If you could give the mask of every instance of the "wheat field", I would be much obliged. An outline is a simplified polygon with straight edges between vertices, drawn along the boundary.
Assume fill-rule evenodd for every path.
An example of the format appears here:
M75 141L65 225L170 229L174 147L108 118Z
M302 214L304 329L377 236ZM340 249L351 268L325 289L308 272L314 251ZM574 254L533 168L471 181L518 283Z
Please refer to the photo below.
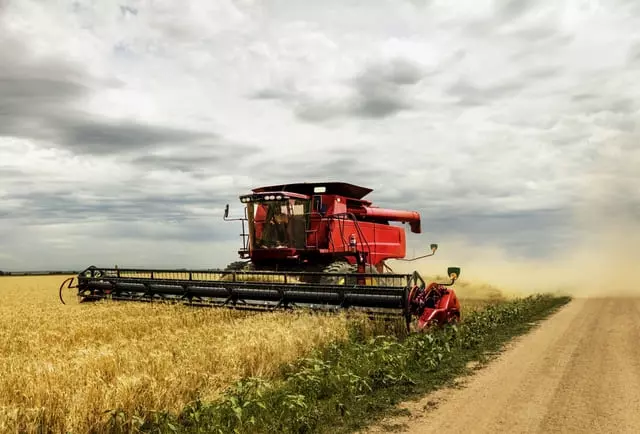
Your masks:
M249 313L220 309L202 309L177 306L106 302L78 304L70 289L65 292L66 306L58 301L58 286L68 276L0 276L0 432L75 432L100 431L107 417L105 410L120 408L132 413L143 410L162 410L177 411L194 398L213 399L228 385L241 377L250 375L269 377L276 374L279 365L303 356L320 343L347 337L347 321L344 317L283 313Z
M58 287L68 276L0 276L0 432L102 432L109 415L105 411L119 408L130 414L152 410L177 412L193 399L212 400L219 396L225 387L245 376L274 377L282 364L305 356L314 348L329 341L347 339L349 321L342 315L316 315L289 313L253 313L221 309L191 308L186 306L120 302L78 303L71 288L64 291L66 306L58 300ZM501 298L499 290L492 291L461 282L457 285L462 302L463 315ZM444 280L439 276L433 276L438 281Z

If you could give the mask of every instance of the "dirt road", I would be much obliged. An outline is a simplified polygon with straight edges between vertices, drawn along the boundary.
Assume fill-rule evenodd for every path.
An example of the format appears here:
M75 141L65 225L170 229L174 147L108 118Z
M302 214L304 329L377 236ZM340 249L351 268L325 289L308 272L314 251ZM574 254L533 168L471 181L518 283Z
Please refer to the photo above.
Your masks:
M411 433L443 433L448 432L481 433L507 432L512 433L640 433L640 299L609 298L605 299L575 299L529 334L516 340L506 351L489 365L468 378L461 389L439 391L424 398L420 401L407 403L411 416L386 420L384 425L374 427L370 432L390 431L390 425L405 427L392 431Z

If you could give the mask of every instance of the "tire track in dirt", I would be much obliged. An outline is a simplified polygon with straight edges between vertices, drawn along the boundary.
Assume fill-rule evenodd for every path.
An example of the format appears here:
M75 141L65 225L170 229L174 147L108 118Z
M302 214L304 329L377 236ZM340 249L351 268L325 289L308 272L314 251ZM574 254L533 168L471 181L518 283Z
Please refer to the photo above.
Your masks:
M367 432L389 432L389 426L405 425L405 431L394 429L395 432L418 433L435 433L461 431L474 433L507 432L529 433L570 432L640 432L640 321L640 299L601 298L597 299L576 299L550 317L530 333L513 341L505 352L487 366L468 378L461 389L444 389L428 395L417 402L408 402L401 406L411 411L411 416L390 418L371 428Z

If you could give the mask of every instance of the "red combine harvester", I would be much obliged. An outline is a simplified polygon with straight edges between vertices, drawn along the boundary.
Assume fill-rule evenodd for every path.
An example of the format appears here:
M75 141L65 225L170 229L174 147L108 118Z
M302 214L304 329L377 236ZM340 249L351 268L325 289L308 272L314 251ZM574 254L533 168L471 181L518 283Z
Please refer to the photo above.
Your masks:
M460 320L460 303L451 286L459 276L461 269L452 267L447 270L452 282L426 284L417 272L410 274L395 274L385 262L390 259L413 260L434 255L438 245L431 244L432 253L413 259L406 259L406 237L404 227L392 223L408 224L413 233L421 233L421 218L418 212L379 208L364 198L372 189L341 182L301 183L257 188L239 198L245 205L245 215L241 218L229 218L229 205L225 208L224 221L242 221L242 247L238 252L241 259L232 263L224 270L162 270L103 268L91 266L77 276L77 284L73 286L73 278L65 280L60 288L60 300L64 287L76 289L81 303L103 299L141 301L179 301L187 304L265 310L295 307L330 310L349 308L368 311L376 315L403 315L409 328L413 318L417 318L417 329L422 329L433 323L442 324Z

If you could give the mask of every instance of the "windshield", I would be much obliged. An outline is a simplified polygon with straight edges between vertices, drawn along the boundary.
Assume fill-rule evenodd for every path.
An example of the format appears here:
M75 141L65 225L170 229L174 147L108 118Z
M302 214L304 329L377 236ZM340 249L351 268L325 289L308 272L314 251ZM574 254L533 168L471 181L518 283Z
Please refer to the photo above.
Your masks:
M304 249L306 245L306 215L308 211L308 201L295 199L289 199L280 201L266 201L247 204L248 210L249 224L254 248L280 248L284 247Z

